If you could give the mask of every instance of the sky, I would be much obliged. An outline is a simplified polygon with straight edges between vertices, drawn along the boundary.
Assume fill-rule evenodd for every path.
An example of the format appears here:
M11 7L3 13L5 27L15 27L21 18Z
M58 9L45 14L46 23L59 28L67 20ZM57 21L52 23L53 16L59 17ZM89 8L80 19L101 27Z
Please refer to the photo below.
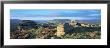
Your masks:
M47 20L60 19L65 19L78 20L100 20L101 18L101 10L99 9L11 9L10 12L10 18L13 19L27 20Z

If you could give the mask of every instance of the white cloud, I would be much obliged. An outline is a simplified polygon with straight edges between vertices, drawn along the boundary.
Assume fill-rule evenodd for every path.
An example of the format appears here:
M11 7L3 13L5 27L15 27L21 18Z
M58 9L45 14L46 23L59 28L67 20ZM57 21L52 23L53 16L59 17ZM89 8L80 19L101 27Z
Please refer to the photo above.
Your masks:
M87 20L94 19L98 19L96 18L92 18L80 17L26 17L28 18L23 17L21 18L13 18L11 19L15 19L28 20L47 20L60 19L65 19L78 20Z
M91 14L88 16L100 16L100 14Z

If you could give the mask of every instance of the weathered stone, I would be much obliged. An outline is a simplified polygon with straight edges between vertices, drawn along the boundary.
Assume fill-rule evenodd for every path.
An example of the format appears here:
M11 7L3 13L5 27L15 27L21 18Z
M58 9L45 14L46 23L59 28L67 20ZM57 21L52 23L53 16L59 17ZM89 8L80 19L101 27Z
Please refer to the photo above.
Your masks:
M64 28L63 24L61 24L57 26L57 30L56 35L59 37L65 34L64 29Z

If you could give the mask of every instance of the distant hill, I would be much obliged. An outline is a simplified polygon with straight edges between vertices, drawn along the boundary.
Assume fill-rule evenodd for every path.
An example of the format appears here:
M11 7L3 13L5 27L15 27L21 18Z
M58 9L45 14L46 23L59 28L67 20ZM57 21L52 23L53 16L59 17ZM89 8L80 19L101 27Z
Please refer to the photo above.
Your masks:
M101 20L77 20L78 22L83 23L94 24L101 24Z
M46 22L55 23L64 23L72 21L69 19L55 19L53 20L32 20L38 23L48 23ZM83 23L94 24L101 24L101 20L77 20L77 22Z
M49 20L49 22L56 23L64 23L72 21L69 19L55 19L53 20Z
M23 28L23 29L36 28L37 23L32 20L22 20L19 24L19 26Z
M29 20L33 22L33 21L37 23L46 23L48 22L53 23L57 23L55 24L60 23L66 23L72 21L69 19L55 19L53 20ZM16 26L20 24L18 23L20 23L24 20L14 19L10 19L10 27L11 31L12 31L16 30ZM101 24L101 20L77 20L77 22L82 23L95 24Z
M21 21L22 20L16 19L10 19L10 23L17 23Z
M34 22L39 23L47 23L49 21L47 20L33 20Z
M17 25L22 21L18 19L10 19L10 27L11 31L14 31L15 30Z

